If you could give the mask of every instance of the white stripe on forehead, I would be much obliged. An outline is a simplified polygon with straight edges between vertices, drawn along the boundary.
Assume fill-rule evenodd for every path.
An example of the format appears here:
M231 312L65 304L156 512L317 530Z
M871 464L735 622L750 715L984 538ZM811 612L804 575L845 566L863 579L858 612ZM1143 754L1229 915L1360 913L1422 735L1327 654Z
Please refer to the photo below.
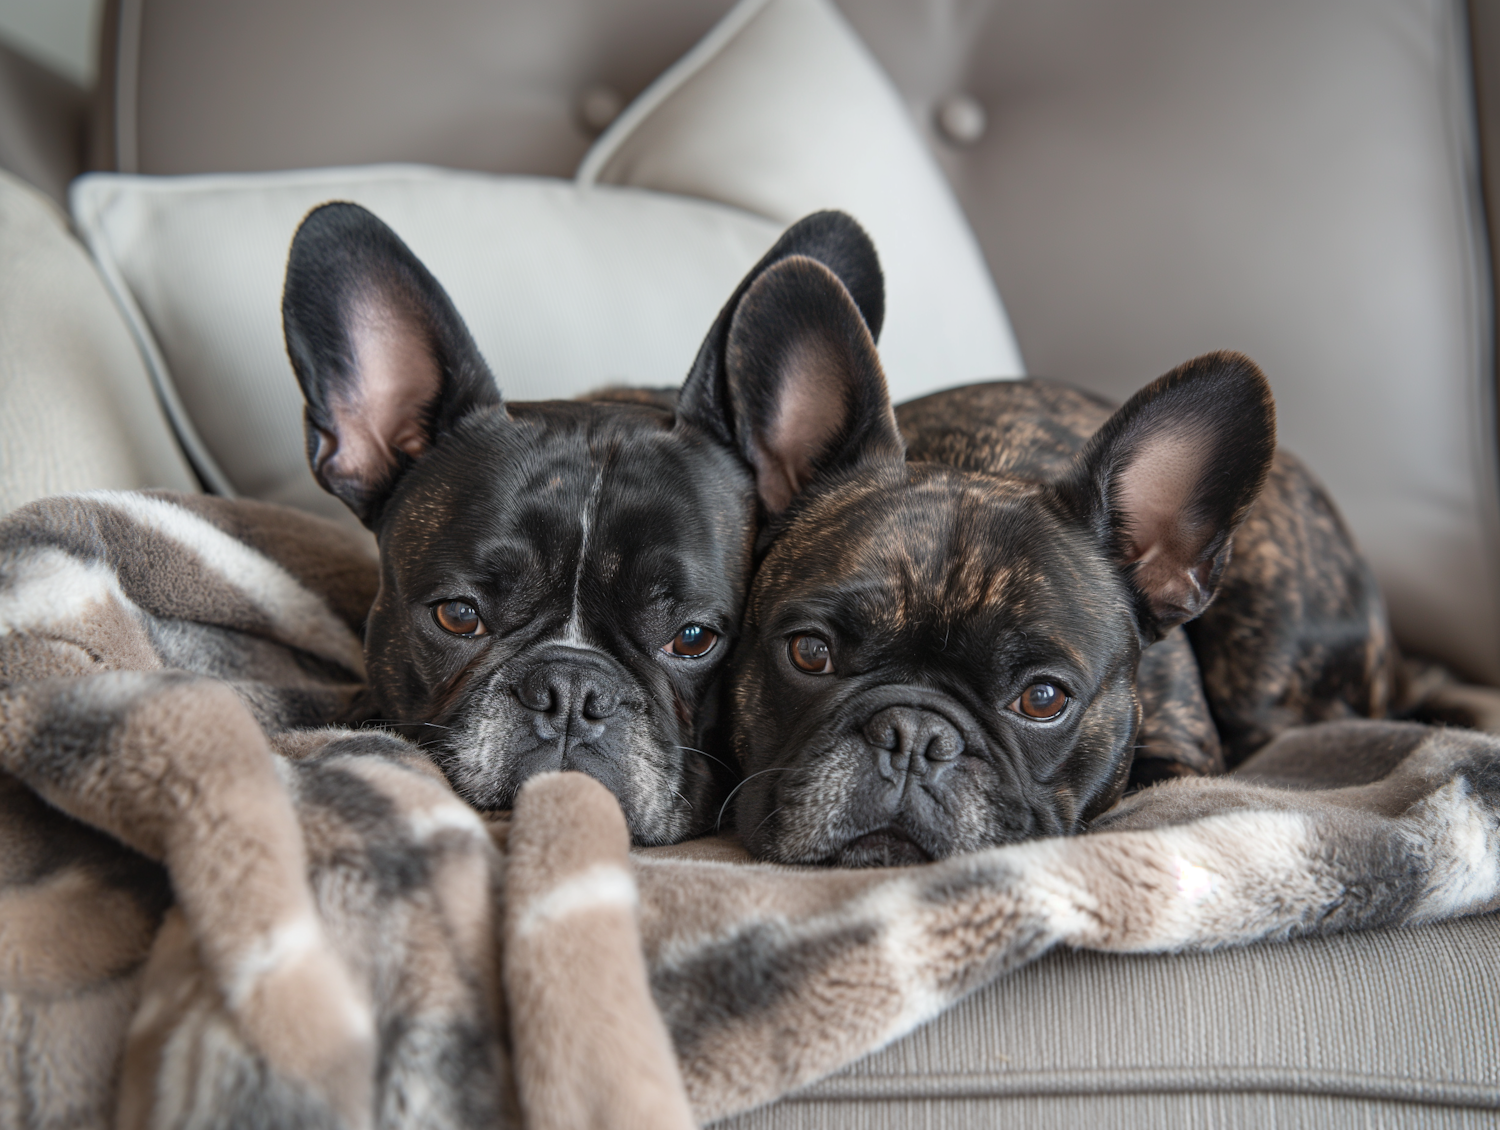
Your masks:
M590 648L594 646L584 637L580 603L581 584L589 547L591 533L604 477L604 467L601 463L580 514L580 542L572 589L570 616L559 642L575 647Z

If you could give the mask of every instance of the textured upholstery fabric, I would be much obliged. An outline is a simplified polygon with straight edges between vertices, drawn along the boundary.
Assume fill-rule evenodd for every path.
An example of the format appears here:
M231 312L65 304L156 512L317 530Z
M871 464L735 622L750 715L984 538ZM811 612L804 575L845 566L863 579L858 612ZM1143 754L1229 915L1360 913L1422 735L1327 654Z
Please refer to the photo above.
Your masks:
M449 0L415 5L407 0L258 0L254 3L204 4L196 0L107 0L100 72L108 77L95 146L96 167L157 174L271 170L384 161L426 162L500 173L570 176L594 137L578 113L581 93L602 84L626 99L634 97L709 30L733 0L504 0Z
M720 1124L726 1127L822 1128L931 1125L1050 1126L1492 1125L1500 1106L1500 980L1500 919L1493 915L1439 925L1187 955L1127 957L1061 952L1001 980L917 1032L794 1098Z
M180 431L196 436L195 461L221 490L297 506L352 522L343 505L320 489L306 466L301 395L282 343L280 299L288 245L300 219L311 207L334 198L362 203L391 225L447 288L509 399L568 398L605 384L674 385L681 382L711 321L742 275L779 234L780 225L726 207L630 189L579 190L569 182L538 178L505 178L408 166L224 177L158 179L100 175L81 179L73 189L73 212L103 270L151 347L151 362L174 390Z
M998 283L1030 373L1087 384L1117 397L1203 348L1240 347L1263 363L1279 398L1282 440L1327 480L1376 567L1402 641L1500 685L1500 511L1489 334L1491 313L1480 228L1462 6L1457 0L1167 0L952 4L944 0L841 0L840 7L896 82L961 199ZM169 173L385 160L425 160L467 168L566 175L590 141L577 111L583 92L602 83L630 98L699 38L728 7L727 0L506 0L436 0L426 3L265 0L253 5L202 5L189 0L118 0L119 34L105 51L119 168ZM971 94L988 114L989 129L969 147L952 145L931 128L935 106L955 91Z
M743 0L708 37L637 100L600 139L579 167L579 183L625 184L726 202L787 223L825 206L847 210L868 229L879 251L886 278L886 316L879 347L893 397L899 401L969 380L1022 375L1021 358L973 234L893 86L829 0Z
M1381 1130L1420 1127L1424 1130L1474 1130L1495 1125L1495 1112L1486 1109L1429 1107L1284 1093L1185 1094L1028 1096L1004 1099L857 1100L837 1103L783 1104L719 1125L774 1130L898 1130L979 1127L1003 1130L1263 1130L1285 1127L1301 1130Z
M13 177L0 173L0 394L0 514L41 496L84 489L158 487L192 490L196 485L165 422L132 335L85 252L68 231L65 218L51 201Z

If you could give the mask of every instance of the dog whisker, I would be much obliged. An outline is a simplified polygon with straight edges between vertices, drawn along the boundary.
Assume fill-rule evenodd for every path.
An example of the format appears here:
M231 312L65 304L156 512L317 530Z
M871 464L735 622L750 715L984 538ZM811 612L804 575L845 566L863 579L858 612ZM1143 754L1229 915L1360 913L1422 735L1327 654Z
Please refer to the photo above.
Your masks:
M770 773L779 771L783 772L790 771L795 767L774 767L759 771L745 778L734 787L724 801L716 820L715 827L716 834L720 829L724 812L735 794L746 784L757 777Z
M722 759L703 750L692 747L680 745L674 747L685 752L696 753L723 766L733 772L733 767Z
M450 731L455 727L429 722L403 722L396 719L374 718L364 720L358 724L357 728L362 730L375 728L398 727L409 727L418 726Z
M751 834L747 839L754 837L764 825L767 822L786 807L784 804L774 809L759 823Z

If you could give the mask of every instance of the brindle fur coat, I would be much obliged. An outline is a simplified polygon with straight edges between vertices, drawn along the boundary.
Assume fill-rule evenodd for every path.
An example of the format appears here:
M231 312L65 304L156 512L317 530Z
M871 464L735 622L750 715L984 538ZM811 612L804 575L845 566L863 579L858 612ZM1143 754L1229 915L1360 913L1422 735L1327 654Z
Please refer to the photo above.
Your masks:
M1395 723L1340 723L1287 734L1228 778L1174 780L1129 797L1088 835L992 849L924 866L872 871L804 870L750 864L735 844L717 840L632 854L620 808L603 786L579 774L542 774L525 786L513 815L484 817L461 802L417 746L376 729L331 729L358 706L362 677L359 626L377 577L361 544L316 519L261 504L162 494L94 494L37 502L0 522L0 1127L394 1126L684 1126L761 1104L843 1066L930 1018L970 991L1060 945L1123 953L1205 948L1489 912L1500 903L1500 741L1480 734Z

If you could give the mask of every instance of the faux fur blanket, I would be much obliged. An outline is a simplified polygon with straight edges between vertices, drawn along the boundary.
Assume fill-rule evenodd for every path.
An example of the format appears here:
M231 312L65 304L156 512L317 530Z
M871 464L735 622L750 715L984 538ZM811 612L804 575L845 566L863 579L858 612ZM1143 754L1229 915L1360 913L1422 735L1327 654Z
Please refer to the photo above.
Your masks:
M1088 835L995 849L920 867L880 871L795 870L754 864L723 840L633 854L614 798L590 778L566 773L533 778L510 816L486 819L459 801L416 746L379 730L318 728L358 714L362 665L357 628L377 579L362 544L318 520L259 504L186 496L103 494L47 500L12 514L0 533L0 1127L391 1126L686 1126L766 1102L835 1070L929 1019L972 990L1060 945L1116 952L1162 952L1436 920L1500 907L1500 741L1476 733L1377 723L1333 725L1282 740L1235 777L1171 782L1130 797Z

